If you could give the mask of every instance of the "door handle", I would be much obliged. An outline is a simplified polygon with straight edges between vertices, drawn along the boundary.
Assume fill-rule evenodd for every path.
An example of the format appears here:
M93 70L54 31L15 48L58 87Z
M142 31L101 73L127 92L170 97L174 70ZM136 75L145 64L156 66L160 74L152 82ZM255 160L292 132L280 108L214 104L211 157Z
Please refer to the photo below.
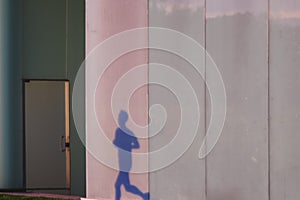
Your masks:
M70 143L68 142L66 142L66 137L65 136L61 136L60 145L60 150L63 152L65 152L67 147L68 149L70 147Z

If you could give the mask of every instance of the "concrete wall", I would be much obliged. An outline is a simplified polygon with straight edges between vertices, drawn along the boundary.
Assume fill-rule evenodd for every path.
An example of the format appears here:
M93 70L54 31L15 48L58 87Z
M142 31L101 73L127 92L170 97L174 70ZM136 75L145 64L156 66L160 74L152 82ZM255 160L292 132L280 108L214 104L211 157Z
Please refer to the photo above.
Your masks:
M223 134L216 147L206 160L197 160L197 155L210 113L208 93L204 88L203 81L199 81L197 95L201 103L202 116L207 116L202 122L198 137L192 146L174 165L150 174L150 188L153 198L162 199L190 199L229 200L269 199L295 199L299 198L298 191L300 169L298 145L299 103L297 91L299 87L299 17L273 17L268 24L267 1L254 1L249 4L229 3L225 5L219 0L196 3L200 9L185 12L166 6L164 10L156 6L157 1L149 1L150 25L163 26L181 31L193 37L207 48L221 71L227 91L228 103L228 112ZM0 107L1 149L0 172L1 188L22 187L22 169L21 88L21 78L70 79L72 84L78 66L84 58L84 18L84 1L74 0L65 1L57 0L25 0L23 7L16 1L2 1L0 5L0 26L10 28L2 28L0 34L1 87L0 91L1 97ZM114 33L131 28L147 25L147 9L146 2L127 1L115 3L100 1L104 4L93 7L95 16L101 17L94 27L89 27L88 39L88 52L98 43ZM179 119L177 102L162 88L153 86L149 88L150 94L149 101L150 105L162 100L171 116L170 121L159 136L150 140L150 151L160 147L174 136L163 134L173 132ZM88 188L88 195L112 198L116 172L105 168L90 156L89 158L91 170L87 175L91 182ZM71 128L72 166L72 193L81 195L85 193L85 181L84 150L72 124ZM191 77L193 72L188 70L188 64L171 55L164 55L151 51L149 60L172 65L179 70L182 65L186 68L181 72ZM270 0L270 14L276 15L282 9L289 12L285 5L290 4L296 12L300 10L298 3L291 0L280 6L278 0ZM19 29L14 22L21 19L11 13L24 13L23 56L19 56L20 42L16 42L21 38ZM133 183L141 184L143 189L147 191L147 176L133 175ZM135 63L127 62L128 66L145 62L145 56L138 55L142 58ZM121 60L116 66L127 63ZM122 23L126 18L130 23ZM23 65L22 74L20 65Z
M115 89L118 85L118 80L130 70L139 65L143 64L147 64L148 58L147 50L135 51L119 57L111 63L102 76L99 74L107 66L101 66L104 62L105 58L110 57L113 53L123 48L122 43L115 43L114 46L108 47L100 55L98 50L92 51L103 41L113 35L132 28L147 27L147 0L126 0L118 1L104 0L100 1L96 0L88 0L86 6L86 11L87 15L86 22L86 49L87 53L86 74L86 119L87 169L87 197L94 198L115 199L115 193L114 185L118 175L118 168L113 169L109 166L111 160L117 162L118 155L116 149L111 142L114 138L116 129L118 125L115 120L119 117L114 118L112 111L111 103L119 106L128 113L129 113L133 120L140 125L145 125L148 120L147 112L148 112L147 86L142 87L133 94L131 99L128 99L124 96L114 99L112 95ZM130 174L130 180L131 184L135 185L143 192L148 192L148 173L143 174ZM139 75L131 78L147 83L147 67L145 66ZM140 149L133 152L145 153L148 149L148 144L147 140L139 139ZM130 119L127 125L136 135L140 134L147 135L148 131L146 128L143 133L135 131L134 127ZM134 199L138 197L125 191L122 186L122 198ZM147 46L147 32L134 40L140 41ZM121 83L125 90L121 93L127 95L129 91L126 87L130 85L130 82ZM147 160L140 162L133 158L133 166L143 164L147 166ZM105 137L101 139L101 130L97 128L98 126L102 128ZM131 100L129 107L123 105L127 100ZM103 152L108 159L109 163L102 159ZM105 145L106 137L110 140L110 145ZM117 116L120 110L117 110Z
M177 56L163 51L149 50L149 62L156 62L169 65L191 80L192 86L196 85L195 89L201 110L202 119L197 137L191 147L173 164L163 169L150 173L150 192L153 199L165 199L248 200L257 199L261 200L274 199L296 199L300 196L298 190L300 169L299 156L299 96L297 92L299 88L300 16L300 4L293 0L284 1L274 0L235 1L233 0L175 1L149 0L149 26L158 26L178 30L192 37L207 49L218 67L223 78L227 95L227 116L222 134L217 144L211 153L203 160L198 160L198 151L209 124L211 108L210 95L201 78L197 77L189 64ZM180 122L180 107L173 93L166 88L155 85L149 85L149 107L157 103L162 104L165 108L168 118L164 127L157 135L149 139L149 150L152 152L165 146L174 138ZM128 21L128 10L140 15L139 18L144 18L146 13L136 11L136 4L131 4L126 0L127 5L110 3L109 7L105 1L98 5L98 14L88 15L89 19L98 16L101 22L87 27L90 36L87 40L92 40L98 37L103 39L127 26ZM104 169L99 166L89 168L88 177L91 181L87 187L92 197L99 193L101 197L112 198L113 188L113 181L106 181L111 177L114 181L115 173L104 173ZM149 73L149 80L163 75L152 71L150 66ZM214 81L207 67L204 79ZM173 42L177 49L183 49L184 45ZM93 185L98 180L103 191ZM97 169L101 173L98 178L93 177ZM103 116L110 116L110 110L105 110ZM155 130L149 127L149 135L153 135ZM149 42L157 39L149 34ZM173 78L173 85L181 87ZM101 177L107 185L102 186ZM150 166L155 165L150 157ZM120 5L124 6L121 14ZM89 163L95 162L91 157ZM151 116L158 119L162 116ZM163 156L162 160L169 159Z
M220 139L212 152L207 158L207 200L214 200L228 199L235 200L268 199L268 63L267 59L268 51L267 3L261 5L258 1L246 4L230 4L226 6L219 1L207 1L207 13L206 28L207 26L206 38L207 50L214 60L219 68L223 78L227 95L227 114L224 128ZM208 74L206 79L210 79L210 74ZM231 12L229 15L227 9Z
M269 74L270 92L269 100L270 112L270 136L269 141L270 149L269 153L270 163L270 192L272 200L276 200L283 199L290 200L299 198L300 170L300 153L299 149L300 143L300 136L299 132L300 124L299 114L300 96L298 91L300 86L300 70L299 66L300 60L300 19L294 16L287 16L295 11L300 11L300 2L288 0L283 2L276 0L271 0L270 11L271 16L270 21L270 70ZM278 11L286 14L282 17L278 17ZM292 12L290 7L288 6L292 6Z
M149 63L160 63L169 66L183 76L192 86L196 94L196 98L200 111L200 121L197 135L189 149L175 162L169 166L165 166L165 168L150 173L150 188L151 198L156 199L205 199L206 183L205 164L205 160L198 159L199 150L205 135L205 86L203 78L185 58L175 55L171 52L159 50L150 49L149 56ZM180 94L170 90L159 83L169 79L169 83L176 88L183 88L182 82L178 82L178 76L168 73L161 76L161 72L152 70L150 64L149 76L149 80L157 80L159 84L151 84L149 87L149 108L159 103L165 108L166 114L166 123L161 131L156 134L154 133L159 129L158 125L150 126L148 134L156 136L150 138L150 152L160 151L167 147L172 140L178 138L178 134L188 134L178 131L182 121L196 121L195 116L189 116L182 120L182 110L189 110L191 105L183 105L179 98ZM180 2L173 2L172 9L168 5L164 5L162 1L150 0L149 15L149 27L160 27L172 29L181 32L194 39L199 44L204 46L204 29L204 1L200 0L191 2L190 1L182 2L183 6L179 6ZM173 41L176 46L176 50L183 51L186 45L179 42ZM154 42L157 38L155 35L149 34L149 43ZM169 155L161 156L161 160L168 160L173 153L169 151ZM161 118L161 114L156 115L152 114L154 122ZM150 157L150 166L156 166L156 161ZM191 133L195 130L191 127L184 130ZM198 52L203 58L202 65L205 66L204 55ZM190 95L185 87L183 90L185 95ZM195 52L190 50L187 53L192 56ZM189 4L194 5L189 8ZM158 81L156 77L161 77Z
M223 132L216 146L206 159L200 162L194 161L193 156L197 156L197 148L192 147L175 163L171 166L154 173L150 173L150 192L155 199L205 199L212 200L291 199L299 198L298 190L300 169L299 156L299 96L296 91L299 86L299 33L300 22L299 17L300 4L295 1L285 1L269 0L270 8L267 1L249 1L245 2L213 0L204 2L205 12L202 17L194 13L187 15L193 19L188 19L182 10L190 3L200 1L187 1L185 5L176 6L176 2L165 3L158 0L151 0L149 10L150 26L156 25L175 29L191 35L196 39L202 35L194 30L204 22L206 27L201 30L204 35L204 42L198 41L204 45L216 63L223 77L227 94L227 116ZM165 134L175 131L169 127L176 127L176 109L168 91L150 87L149 104L158 103L159 98L168 111L171 107L170 123L165 126L158 136L159 140L154 138L150 140L150 149L152 150L165 144L172 139ZM189 66L162 52L157 53L150 51L150 61L158 61L169 64L176 69L181 69L176 65ZM210 118L210 103L209 94L207 90L205 106L206 126ZM211 79L208 68L205 79ZM205 97L199 89L200 100ZM184 69L184 74L188 73L188 69ZM200 146L196 140L195 145Z

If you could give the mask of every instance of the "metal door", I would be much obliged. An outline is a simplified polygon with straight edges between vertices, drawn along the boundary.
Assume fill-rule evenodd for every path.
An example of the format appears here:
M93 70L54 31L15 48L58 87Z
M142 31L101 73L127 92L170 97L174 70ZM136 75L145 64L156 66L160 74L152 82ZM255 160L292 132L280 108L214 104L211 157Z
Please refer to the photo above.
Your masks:
M70 185L69 146L69 83L65 81L26 81L24 86L25 108L24 122L25 124L25 147L26 189L33 191L45 191L55 193L68 193Z

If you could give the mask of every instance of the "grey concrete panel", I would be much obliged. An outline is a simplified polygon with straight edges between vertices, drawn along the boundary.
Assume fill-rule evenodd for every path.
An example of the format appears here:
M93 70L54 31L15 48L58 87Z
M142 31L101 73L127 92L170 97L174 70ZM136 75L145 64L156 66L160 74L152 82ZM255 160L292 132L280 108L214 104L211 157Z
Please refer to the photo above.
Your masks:
M163 169L150 173L150 190L151 198L161 200L205 199L205 160L199 160L198 157L199 150L203 140L205 127L205 110L204 106L205 102L205 87L203 79L189 63L182 58L171 53L152 49L149 52L149 63L158 63L166 65L176 70L188 80L196 93L199 104L201 117L199 127L196 138L191 146L177 161ZM151 0L149 10L149 27L155 26L172 29L182 32L195 40L202 45L204 45L204 26L203 1L195 1L193 7L187 7L191 2L187 1L182 3L181 7L176 3L173 2L174 7L170 8L167 4L169 1ZM158 85L149 85L149 106L156 104L160 104L165 108L167 116L167 120L165 125L161 131L155 136L150 139L149 143L151 152L155 151L167 146L176 136L181 120L181 112L183 108L179 105L177 94L172 93L169 89ZM156 77L162 76L153 71L149 66L149 80L153 80ZM172 82L173 86L179 88L182 86L173 78L168 76ZM154 130L150 126L149 135L154 134ZM149 38L151 45L151 40L156 40L150 33ZM150 165L155 165L152 160L150 156ZM181 48L178 43L178 48ZM161 159L167 159L162 157Z
M247 7L243 8L243 4L234 4L222 5L221 1L207 1L207 23L206 42L208 51L216 63L220 71L224 81L227 95L227 115L224 128L221 136L217 144L211 153L207 158L207 200L251 200L255 199L264 200L268 200L268 91L267 39L267 27L266 6L264 12L260 13L252 13L251 9L259 11L255 6L257 1L253 2L253 7ZM211 79L210 69L206 68L207 80ZM207 101L207 116L210 115L209 101ZM221 9L216 13L217 8Z
M300 96L299 92L300 84L300 31L300 19L290 16L293 12L289 8L300 11L300 2L291 0L285 1L272 0L271 3L270 44L270 182L270 194L272 200L292 200L299 199L300 171L300 153L299 149L300 143L300 136L299 132L300 126ZM277 15L279 11L286 13L286 17Z

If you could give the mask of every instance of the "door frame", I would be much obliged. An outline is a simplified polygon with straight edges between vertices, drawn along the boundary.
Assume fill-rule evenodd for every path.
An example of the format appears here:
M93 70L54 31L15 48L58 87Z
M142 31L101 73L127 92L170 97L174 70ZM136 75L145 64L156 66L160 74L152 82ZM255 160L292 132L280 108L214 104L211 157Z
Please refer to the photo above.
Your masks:
M66 147L65 154L66 152L66 187L64 188L27 188L26 183L26 122L25 118L26 116L25 111L26 113L25 106L26 106L25 101L25 97L26 93L25 88L26 83L28 83L32 81L59 82L65 82L65 136L65 142L69 144L70 144L70 81L67 79L22 79L22 123L23 133L22 137L23 143L23 164L22 162L23 168L23 189L24 191L33 190L66 190L68 195L69 193L70 195L71 185L71 172L70 167L71 169L70 154L70 145Z

